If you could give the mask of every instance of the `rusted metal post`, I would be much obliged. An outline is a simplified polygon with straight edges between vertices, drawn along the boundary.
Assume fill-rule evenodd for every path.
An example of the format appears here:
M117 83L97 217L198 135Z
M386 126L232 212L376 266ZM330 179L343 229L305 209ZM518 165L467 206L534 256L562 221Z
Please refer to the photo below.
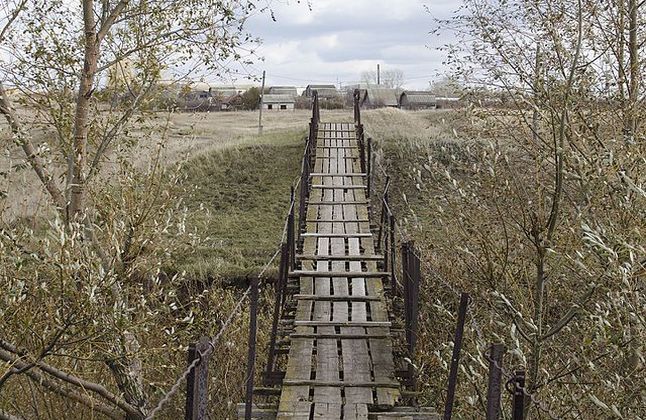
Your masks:
M384 226L387 221L387 214L386 216L387 208L386 204L388 195L388 191L390 180L390 178L387 174L386 178L383 196L382 197L382 212L379 225L379 229L376 243L379 250L383 252L382 241L382 236L384 233Z
M389 213L389 227L390 243L389 256L390 260L391 284L391 292L394 297L397 293L397 281L395 272L396 262L396 254L397 250L395 238L395 219L393 215Z
M486 420L498 420L500 413L501 387L501 381L503 361L503 357L506 350L504 344L493 344L489 356L489 375L487 397L487 409Z
M251 281L250 302L250 315L249 330L248 351L246 381L245 420L251 420L253 399L254 379L255 368L256 348L257 318L258 294L258 279L254 277Z
M290 193L290 211L288 215L287 235L288 253L289 266L293 271L295 268L295 253L296 249L295 226L295 191L294 186L291 186Z
M406 310L408 303L407 301L408 297L407 293L408 289L408 280L409 250L410 242L404 242L401 246L401 256L402 276L402 280L404 304L404 313L406 322L408 323Z
M469 300L469 296L466 292L461 294L457 325L455 334L453 350L449 375L446 401L444 415L444 420L450 420L452 416L452 412L455 395L455 391L457 383L457 379L460 353L461 349L466 313Z
M367 141L367 152L366 161L367 183L367 199L370 199L371 193L371 186L372 182L371 171L372 167L371 163L372 159L372 138L369 137Z
M363 132L363 126L359 125L357 128L357 141L358 143L361 171L365 173L366 171L366 153L364 137Z
M402 274L403 290L405 335L408 353L411 363L408 363L407 376L408 386L412 386L413 374L413 368L412 363L413 351L411 339L411 287L411 279L412 275L411 270L411 242L406 242L402 244Z
M512 391L513 395L512 408L512 420L524 420L525 396L524 388L525 386L525 370L519 370L515 372L514 378L511 379L511 384L513 387Z
M279 268L279 275L275 285L275 299L273 312L272 327L266 367L264 381L265 386L269 386L273 383L272 374L274 371L276 359L275 352L278 324L283 309L285 298L285 289L286 285L284 279L287 277L284 272L289 271L289 249L290 245L287 243L282 243L281 248L281 256Z
M384 206L384 210L385 212L382 224L386 225L385 230L383 234L384 238L383 243L384 244L382 249L383 255L383 261L384 271L388 271L389 269L390 260L389 255L392 244L389 243L390 236L388 230L389 217L387 199L388 199L387 195L383 198Z
M189 374L187 378L187 395L185 409L185 420L202 420L207 418L208 398L208 357L201 356L210 346L208 337L201 337L197 343L193 343L189 345L188 354L188 364L193 363L195 359L201 359L197 365Z

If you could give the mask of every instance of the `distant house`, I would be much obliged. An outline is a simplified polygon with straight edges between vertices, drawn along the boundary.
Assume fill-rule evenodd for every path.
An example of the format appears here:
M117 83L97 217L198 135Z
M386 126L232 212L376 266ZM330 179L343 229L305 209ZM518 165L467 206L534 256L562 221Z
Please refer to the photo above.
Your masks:
M425 91L405 91L400 95L399 104L400 108L408 110L435 109L437 105L436 99L434 95L429 92Z
M295 97L291 95L283 94L264 94L262 101L263 105L263 109L268 110L294 110L295 106Z
M183 94L180 99L181 108L182 108L186 111L205 111L218 110L217 102L210 88L207 90L191 90Z
M296 87L292 86L273 86L269 88L267 93L273 95L288 95L294 97L298 96L297 89Z
M399 93L397 89L385 88L369 88L362 92L362 95L360 104L362 108L375 108L390 107L397 108L399 105Z
M317 91L320 99L337 98L339 97L339 93L335 85L329 84L331 85L308 85L303 93L303 96L312 98L314 91Z
M223 111L235 111L239 110L243 108L243 102L244 102L242 94L238 93L229 96L220 101L220 109Z

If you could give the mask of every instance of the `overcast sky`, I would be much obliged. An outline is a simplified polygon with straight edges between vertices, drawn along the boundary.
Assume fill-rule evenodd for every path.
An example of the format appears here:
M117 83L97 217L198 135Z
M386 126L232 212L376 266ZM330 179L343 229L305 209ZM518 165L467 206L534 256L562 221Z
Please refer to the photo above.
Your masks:
M309 83L323 83L346 84L358 82L361 72L376 69L377 64L381 64L382 69L401 69L404 73L406 86L412 88L424 88L443 71L442 63L444 56L434 48L446 41L429 34L435 25L433 19L446 17L459 6L459 0L312 0L309 6L307 1L287 0L272 0L275 22L268 13L252 17L248 23L248 31L264 40L257 53L266 60L249 67L247 71L260 74L264 68L267 72L267 84L272 85L296 85L303 86Z

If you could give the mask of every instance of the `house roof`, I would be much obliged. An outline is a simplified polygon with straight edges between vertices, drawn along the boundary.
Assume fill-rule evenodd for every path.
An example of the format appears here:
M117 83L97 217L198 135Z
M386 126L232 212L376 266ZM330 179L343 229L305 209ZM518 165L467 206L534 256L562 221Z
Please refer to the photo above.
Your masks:
M336 86L332 84L321 84L319 85L315 84L311 84L306 87L309 89L315 90L322 89L332 89L336 90Z
M365 98L364 100L368 101L372 104L380 104L386 106L398 106L398 95L396 89L384 88L370 88L366 90Z
M293 86L273 86L269 88L269 94L288 95L296 95L297 93L297 88Z
M294 97L292 95L276 94L264 94L263 97L263 103L269 104L286 103L294 103L295 101Z
M427 91L406 91L401 94L402 102L405 96L411 104L434 104L436 101L436 96Z
M340 94L336 87L333 85L308 85L306 89L303 93L304 96L312 96L312 92L316 91L321 98L333 98L339 96Z

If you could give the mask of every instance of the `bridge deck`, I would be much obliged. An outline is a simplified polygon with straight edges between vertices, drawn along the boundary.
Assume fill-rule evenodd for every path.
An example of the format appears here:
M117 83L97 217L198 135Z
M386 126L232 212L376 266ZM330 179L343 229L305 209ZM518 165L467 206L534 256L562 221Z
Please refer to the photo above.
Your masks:
M314 187L311 192L307 215L307 233L304 238L301 273L293 273L299 276L299 296L287 367L278 409L277 419L368 419L368 408L378 406L381 410L393 407L400 395L399 384L396 380L389 320L383 294L383 278L387 273L378 273L373 240L371 236L365 187L366 179L362 175L358 146L353 123L320 123L318 132L317 154L311 182Z

